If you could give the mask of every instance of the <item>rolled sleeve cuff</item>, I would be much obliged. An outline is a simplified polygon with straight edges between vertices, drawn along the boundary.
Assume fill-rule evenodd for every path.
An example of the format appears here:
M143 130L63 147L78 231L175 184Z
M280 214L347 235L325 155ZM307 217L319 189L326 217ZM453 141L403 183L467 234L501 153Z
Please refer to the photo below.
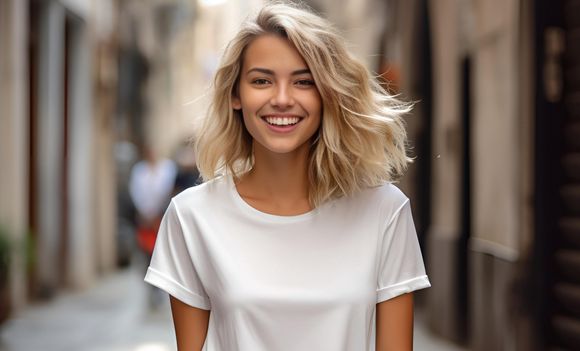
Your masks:
M168 277L151 267L149 267L146 274L144 281L149 284L155 286L181 301L191 306L205 310L211 310L211 305L209 299L191 291L180 284L171 278Z
M416 277L399 283L388 286L383 288L377 289L377 303L379 303L393 298L403 294L426 288L430 287L431 285L426 274L422 276Z

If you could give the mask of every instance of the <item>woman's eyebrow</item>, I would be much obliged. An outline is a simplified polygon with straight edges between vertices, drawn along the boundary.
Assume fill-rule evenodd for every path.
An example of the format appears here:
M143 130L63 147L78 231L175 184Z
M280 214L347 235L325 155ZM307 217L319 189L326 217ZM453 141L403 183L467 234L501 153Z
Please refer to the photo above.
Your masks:
M311 72L307 67L306 69L302 69L294 71L293 71L291 75L296 75L307 74L311 74Z
M258 72L269 75L275 75L274 71L269 69L256 67L248 70L246 74L248 74L252 72ZM292 75L310 74L312 72L307 68L305 69L301 69L293 71L291 74Z

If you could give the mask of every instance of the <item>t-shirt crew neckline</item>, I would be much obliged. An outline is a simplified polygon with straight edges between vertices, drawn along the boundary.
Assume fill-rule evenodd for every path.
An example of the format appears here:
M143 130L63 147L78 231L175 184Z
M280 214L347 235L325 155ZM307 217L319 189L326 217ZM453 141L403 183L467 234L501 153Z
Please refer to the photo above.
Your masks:
M317 207L307 212L297 215L291 215L287 216L271 214L258 210L245 201L239 193L232 176L228 174L225 177L228 184L227 188L231 196L238 207L248 215L259 220L262 220L279 223L289 223L303 221L310 219L318 214L321 207Z

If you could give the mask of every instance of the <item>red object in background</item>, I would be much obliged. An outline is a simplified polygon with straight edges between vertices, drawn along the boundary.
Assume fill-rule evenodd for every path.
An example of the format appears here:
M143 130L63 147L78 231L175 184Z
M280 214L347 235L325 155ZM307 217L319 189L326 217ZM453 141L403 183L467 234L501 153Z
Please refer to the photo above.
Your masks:
M387 89L390 94L396 94L400 92L400 82L401 84L400 70L399 66L395 63L391 62L383 62L380 67L379 72L380 77L384 80L383 87Z
M139 246L143 251L149 255L152 255L160 223L158 220L153 226L140 226L137 230L137 241Z

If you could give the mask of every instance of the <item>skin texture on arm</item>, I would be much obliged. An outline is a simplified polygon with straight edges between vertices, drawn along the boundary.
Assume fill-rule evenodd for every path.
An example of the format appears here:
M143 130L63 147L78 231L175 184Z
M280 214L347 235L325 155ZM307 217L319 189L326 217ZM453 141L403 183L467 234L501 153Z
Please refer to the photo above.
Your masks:
M170 297L171 307L178 348L178 351L200 351L202 348L206 338L209 321L210 311L197 308L190 306L171 296Z
M409 351L413 349L413 293L407 293L386 301L377 304L376 311L376 351Z

